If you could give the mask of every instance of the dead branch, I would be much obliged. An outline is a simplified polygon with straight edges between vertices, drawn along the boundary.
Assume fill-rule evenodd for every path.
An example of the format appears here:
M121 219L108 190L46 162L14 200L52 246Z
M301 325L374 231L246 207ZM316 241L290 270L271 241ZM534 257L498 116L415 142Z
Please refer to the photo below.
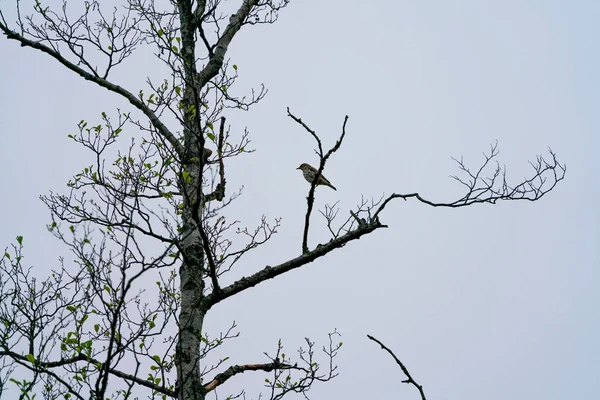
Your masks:
M404 199L415 198L419 201L430 206L456 208L485 203L495 204L499 201L522 200L534 201L538 200L553 189L557 183L564 179L566 172L566 164L560 164L554 152L550 149L551 160L547 161L541 156L537 156L535 162L529 162L534 170L532 175L514 186L508 185L506 169L498 164L491 176L484 176L483 171L498 154L497 143L491 146L490 154L484 154L485 160L475 173L465 166L462 160L455 160L467 178L461 178L457 176L451 177L467 187L467 193L461 198L451 202L435 202L422 197L419 193L401 194L394 193L386 198L376 210L372 217L376 220L391 200L398 198Z
M308 246L308 236L310 221L310 217L312 212L314 201L314 194L317 183L324 169L326 163L330 156L340 148L346 133L346 125L349 117L345 116L342 127L342 133L332 148L330 148L324 155L321 141L316 132L306 125L302 120L291 113L288 106L287 111L288 116L303 127L306 131L310 133L317 143L318 150L315 150L320 160L319 167L317 168L317 172L310 187L307 199L307 211L305 217L305 221L303 233L302 246L303 253L307 253L309 251Z
M426 400L426 398L422 386L418 384L414 380L408 370L405 366L397 357L393 352L377 339L370 335L366 335L369 339L377 343L386 351L391 355L407 377L407 379L402 381L404 383L411 384L415 386L419 391L422 400Z
M204 386L207 393L215 389L229 379L238 374L248 371L261 371L270 372L276 369L280 369L282 370L295 368L294 366L282 363L277 360L276 361L264 364L257 364L237 365L229 367L227 370L215 376L211 382Z

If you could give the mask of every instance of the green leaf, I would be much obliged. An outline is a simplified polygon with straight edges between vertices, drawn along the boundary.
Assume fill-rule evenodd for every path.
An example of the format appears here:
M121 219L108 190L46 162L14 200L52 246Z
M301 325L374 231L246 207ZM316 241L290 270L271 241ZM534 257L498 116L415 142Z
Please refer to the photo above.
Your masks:
M164 35L164 31L161 29L159 29L157 33L159 37L162 37Z
M180 95L181 89L179 86L176 86L174 89L177 95Z
M160 356L156 355L153 355L152 357L156 362L160 364L161 363L161 359Z
M190 174L189 172L185 171L182 174L182 176L185 182L189 183L191 181Z
M16 239L20 246L21 245L22 245L23 236L17 236L17 238Z
M179 50L178 50L177 46L174 46L173 44L172 49L175 53L178 53Z
M98 333L100 328L100 325L99 324L95 324L94 327L95 332Z
M31 354L28 354L24 357L26 357L26 359L32 363L36 362L35 361L35 357Z
M233 64L233 69L237 71L238 70L238 66L235 64Z
M212 130L214 130L214 125L209 121L207 121L207 126Z
M214 143L216 139L214 134L210 132L207 132L207 137L213 141Z
M191 119L196 116L196 106L193 104L189 106L187 111L189 115L190 120Z
M10 260L11 258L10 254L6 252L4 255L6 258Z
M108 50L112 51L113 49L113 47L112 46L108 46Z

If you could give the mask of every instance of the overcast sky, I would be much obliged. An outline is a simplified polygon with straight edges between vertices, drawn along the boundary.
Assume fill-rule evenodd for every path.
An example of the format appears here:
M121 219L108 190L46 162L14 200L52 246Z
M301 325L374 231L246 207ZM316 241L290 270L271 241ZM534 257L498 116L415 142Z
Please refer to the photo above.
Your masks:
M362 196L417 192L434 201L450 201L462 196L461 186L448 177L459 172L450 158L463 156L467 165L479 166L489 145L498 139L501 162L507 165L509 179L518 181L531 172L527 162L551 147L568 166L567 178L539 202L510 202L457 209L434 209L412 201L395 201L380 218L388 226L311 264L249 290L212 309L205 326L214 334L235 320L242 336L222 351L236 364L266 362L262 352L274 350L278 338L282 338L288 354L307 337L324 344L327 332L337 327L345 344L338 359L340 376L328 384L314 386L313 399L418 399L416 389L400 383L404 377L391 358L365 337L369 333L380 339L402 359L430 399L588 399L597 397L600 374L599 200L600 50L600 1L552 1L293 1L275 25L244 28L231 45L230 59L239 66L240 90L264 83L270 91L266 99L249 112L230 112L227 119L238 133L248 126L256 153L232 161L228 167L230 189L244 185L244 194L228 212L251 227L263 216L284 218L278 236L239 265L236 277L299 255L307 185L295 168L302 162L317 164L312 139L285 115L287 105L332 145L339 134L344 115L350 116L345 143L328 164L324 174L339 190L317 189L317 206L339 201L344 217ZM65 189L65 181L94 160L66 137L81 119L99 120L100 112L128 106L114 95L80 79L43 54L0 38L0 185L0 244L7 247L17 235L25 236L27 262L41 275L58 265L58 257L69 252L44 229L51 217L37 196ZM115 80L136 94L147 76L158 73L151 56L117 68ZM255 398L266 376L253 373L232 379L219 393L221 399L243 387ZM324 223L315 218L312 244L328 239Z

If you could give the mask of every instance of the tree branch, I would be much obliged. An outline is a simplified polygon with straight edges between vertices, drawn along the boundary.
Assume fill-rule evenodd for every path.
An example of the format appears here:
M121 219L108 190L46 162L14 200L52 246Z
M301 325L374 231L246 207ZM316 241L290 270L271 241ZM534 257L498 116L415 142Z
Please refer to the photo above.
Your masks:
M489 155L484 154L486 160L476 173L472 173L464 164L462 160L456 160L461 170L470 177L466 181L456 176L452 177L468 188L467 193L459 199L448 203L431 201L422 197L419 193L401 194L393 194L386 198L371 217L375 220L391 200L398 198L404 199L415 198L419 201L430 206L439 207L458 208L480 203L489 203L494 204L498 201L509 200L523 200L534 201L538 200L555 187L557 183L564 179L566 172L566 165L559 162L554 151L548 149L552 159L549 163L541 156L537 156L535 163L531 162L534 172L532 176L513 187L509 186L506 180L506 171L498 165L491 177L481 177L482 171L498 153L496 145L492 145ZM547 182L550 177L550 183Z
M396 356L393 352L382 343L371 335L366 335L369 339L379 344L381 348L388 352L394 359L408 379L401 381L404 383L411 384L415 386L419 391L422 400L426 400L426 398L422 386L418 384L414 380L410 374L408 370L400 360Z
M313 250L273 267L267 266L261 270L247 277L242 278L230 285L222 289L220 294L213 293L202 300L207 309L219 302L269 279L273 278L291 270L298 268L315 260L327 254L335 249L340 248L350 241L355 240L380 228L385 228L388 226L380 224L378 221L373 221L357 228L324 244L319 245Z
M224 135L225 117L221 117L221 122L219 130L219 134L217 146L217 153L219 165L219 173L220 181L214 191L204 197L204 203L215 200L219 201L223 201L225 194L226 181L225 177L224 166L223 147L224 143Z
M231 16L222 36L218 40L214 47L214 52L206 65L198 74L198 87L201 88L208 83L211 79L217 75L223 64L228 47L235 35L240 29L253 8L258 2L258 0L243 0L242 4L236 13Z
M80 353L76 356L68 359L62 359L58 361L40 362L31 363L25 356L11 351L0 351L0 356L8 356L33 371L47 373L56 378L59 376L47 369L73 364L82 361L89 363L101 366L105 364L100 361ZM176 392L155 384L151 381L139 378L133 375L122 372L113 368L109 368L108 372L125 380L130 381L171 397L176 397ZM70 387L66 382L61 379L60 382L66 386L64 387ZM74 391L71 393L75 394L78 392ZM77 397L83 399L83 398L84 397Z
M407 194L392 194L383 201L373 214L367 209L368 219L359 218L358 213L353 214L358 223L356 228L323 244L318 245L314 250L304 252L299 256L274 267L268 266L248 277L244 277L223 289L220 294L212 294L206 297L203 301L208 308L225 299L267 280L309 263L350 242L387 225L380 224L379 215L392 200L398 198L407 199L413 197L426 204L436 207L447 207L456 208L479 203L489 203L494 204L499 200L524 200L535 201L554 188L557 183L565 177L566 166L559 163L554 153L550 151L552 162L547 162L541 157L537 157L537 163L532 163L536 174L512 188L506 183L505 171L502 175L502 182L497 189L496 180L499 175L498 168L492 178L480 178L482 167L474 177L478 178L467 184L469 188L468 193L460 199L451 203L438 203L425 199L417 193ZM342 135L336 144L323 158L327 157L340 147L345 131L345 122ZM490 155L486 157L485 165L498 154L494 145ZM469 171L463 164L459 163L464 171ZM548 173L553 180L548 185ZM483 180L483 188L477 185Z
M261 371L270 372L276 369L293 369L295 366L283 364L277 360L271 363L261 364L257 364L237 365L229 367L226 371L215 376L215 377L211 382L204 386L204 389L208 392L212 391L225 382L229 379L238 374L247 371Z
M322 143L316 132L307 126L302 120L291 113L288 106L287 111L288 116L303 127L307 131L311 134L316 141L318 146L317 154L318 154L320 161L319 167L311 185L307 199L307 211L305 217L305 221L303 233L302 248L303 253L307 253L309 251L308 246L308 237L310 218L314 203L314 194L317 183L321 175L327 161L331 155L339 149L345 136L346 130L346 125L349 117L345 116L342 128L342 133L332 148L324 155L323 152Z
M185 152L182 145L175 136L160 120L156 114L139 99L130 92L124 88L98 76L96 76L84 70L63 57L60 53L41 43L30 40L19 34L9 29L4 23L0 22L0 30L10 39L19 41L23 47L31 47L49 55L55 59L67 68L87 80L91 81L112 92L119 94L128 100L134 106L147 116L150 121L158 131L173 147L179 157L183 158Z

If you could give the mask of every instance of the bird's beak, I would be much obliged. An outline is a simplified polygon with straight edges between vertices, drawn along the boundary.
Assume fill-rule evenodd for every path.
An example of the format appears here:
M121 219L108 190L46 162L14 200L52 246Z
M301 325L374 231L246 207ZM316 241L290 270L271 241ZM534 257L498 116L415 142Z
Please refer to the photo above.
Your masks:
M299 167L295 169L297 169L298 170L302 168Z

